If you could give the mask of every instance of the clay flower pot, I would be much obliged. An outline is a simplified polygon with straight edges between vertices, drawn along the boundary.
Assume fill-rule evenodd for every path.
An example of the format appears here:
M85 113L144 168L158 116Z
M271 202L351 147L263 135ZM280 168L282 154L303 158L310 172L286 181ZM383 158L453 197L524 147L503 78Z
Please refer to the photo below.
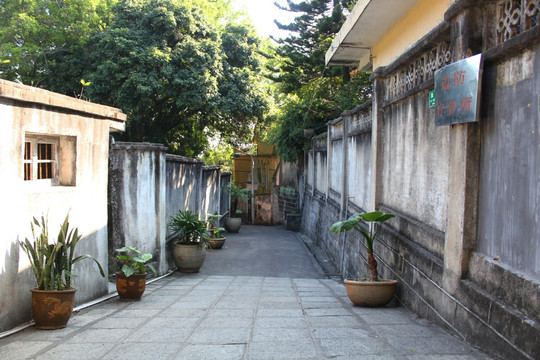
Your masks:
M33 316L37 329L57 329L66 327L73 310L76 289L57 291L49 291L33 289L31 290L32 296L32 302L31 306Z
M386 305L394 296L396 290L397 280L391 280L369 281L361 280L347 279L343 281L346 285L347 294L352 303L357 306L370 307L380 307Z
M120 301L136 301L140 300L142 296L145 291L146 283L146 274L134 274L128 277L127 278L123 272L116 272L117 279L116 286Z
M224 237L222 238L207 238L206 241L211 245L209 246L213 249L221 249L223 246L225 242L226 238Z

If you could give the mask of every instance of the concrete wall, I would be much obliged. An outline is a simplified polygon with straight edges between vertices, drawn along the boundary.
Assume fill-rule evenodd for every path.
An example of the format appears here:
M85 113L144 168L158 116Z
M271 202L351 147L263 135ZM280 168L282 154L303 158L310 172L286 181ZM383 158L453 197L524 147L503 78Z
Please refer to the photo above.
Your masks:
M167 154L166 173L166 192L167 202L166 217L167 221L171 216L175 216L179 210L187 210L202 215L202 194L201 189L203 169L203 162L197 159L193 159Z
M152 262L158 272L163 273L168 270L165 247L166 231L163 225L166 221L166 172L165 155L166 147L160 144L119 142L111 146L109 177L109 197L110 201L109 218L109 251L111 255L109 259L109 271L113 273L120 270L121 263L115 258L115 250L124 246L134 246L144 253L150 253L154 256Z
M120 131L124 129L125 115L117 109L98 105L31 87L0 80L0 136L4 139L0 143L0 173L2 181L0 196L2 203L0 210L0 221L3 232L0 244L0 333L31 319L30 304L30 289L35 287L36 283L26 255L19 247L18 242L27 237L31 239L30 220L34 217L47 216L51 237L55 238L66 215L70 212L70 226L78 228L83 237L77 247L76 254L92 254L106 269L108 259L107 236L107 184L109 141L109 131L114 130ZM55 185L48 180L25 181L23 162L26 137L33 134L48 135L59 139L59 178L65 172L69 173L69 179L63 179L70 185ZM108 292L107 279L100 276L96 266L92 261L82 261L74 266L73 272L79 276L72 281L77 290L76 304L84 303Z
M536 43L534 46L515 56L488 66L485 71L488 82L484 84L485 120L481 123L480 180L481 184L479 201L478 250L492 258L498 257L503 262L535 278L540 278L540 247L537 242L540 237L540 117L539 99L540 87L540 44Z
M394 213L397 217L386 223L374 246L381 276L399 280L397 299L401 304L497 357L508 359L540 359L540 245L539 241L540 197L539 87L540 45L539 7L534 1L513 2L455 1L445 13L443 22L389 65L375 69L372 75L374 91L371 105L371 124L351 138L353 119L368 116L366 108L344 113L339 119L328 124L327 150L320 149L321 139L315 139L313 150L308 153L302 212L302 230L324 248L345 277L368 273L363 242L357 231L335 236L327 230L331 224L356 212L378 210ZM434 86L434 71L477 52L484 54L480 122L438 127L434 126L435 108L428 108L428 93ZM342 122L347 140L340 156L338 141L332 131ZM522 17L518 26L508 25L509 13ZM328 194L323 191L325 178L330 187ZM527 6L528 12L514 7ZM344 190L337 195L339 184ZM501 11L510 6L510 12Z
M170 255L170 246L171 234L168 228L170 217L176 215L179 210L190 210L205 220L208 214L226 213L229 208L228 196L225 191L221 191L224 184L230 181L230 173L221 174L219 166L204 166L201 160L166 154L166 147L160 144L118 142L111 147L109 192L110 200L110 220L109 251L114 255L114 250L125 245L132 245L144 252L153 254L153 264L161 275L173 267ZM118 271L118 263L112 255L109 262L111 272Z

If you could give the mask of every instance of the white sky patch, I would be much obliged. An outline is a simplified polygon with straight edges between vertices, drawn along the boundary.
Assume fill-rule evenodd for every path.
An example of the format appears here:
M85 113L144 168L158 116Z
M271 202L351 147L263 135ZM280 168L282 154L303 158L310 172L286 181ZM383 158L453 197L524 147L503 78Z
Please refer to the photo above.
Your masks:
M283 24L289 24L298 14L284 11L275 6L273 2L277 1L279 4L286 5L286 1L280 0L233 0L232 5L235 10L246 10L253 23L257 29L260 36L264 38L268 37L272 35L276 38L287 37L287 32L278 29L277 25L274 22L274 18Z

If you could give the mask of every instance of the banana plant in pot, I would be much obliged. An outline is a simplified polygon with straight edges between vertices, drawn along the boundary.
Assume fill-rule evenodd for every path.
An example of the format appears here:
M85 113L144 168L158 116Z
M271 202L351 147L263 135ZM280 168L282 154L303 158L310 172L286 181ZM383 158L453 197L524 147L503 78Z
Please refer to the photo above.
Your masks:
M199 272L200 268L203 264L206 257L206 253L207 243L205 239L208 232L206 221L199 219L198 215L193 213L188 210L184 211L180 210L177 215L170 218L169 227L175 234L176 241L173 245L173 259L179 271L186 273L195 273Z
M106 277L103 269L97 260L90 255L80 255L75 257L75 249L82 237L79 233L77 228L70 229L69 224L69 213L60 227L56 242L50 242L48 223L46 219L42 216L40 221L34 217L31 226L33 240L27 238L19 243L21 248L25 251L29 259L37 284L36 288L30 290L32 294L31 308L36 327L40 329L57 329L66 327L73 310L76 289L71 285L71 278L76 277L72 271L72 266L79 261L86 259L92 259L98 266L101 276Z
M157 272L151 264L147 264L148 261L152 259L152 254L142 254L136 247L130 246L126 246L116 250L118 259L122 261L123 265L121 271L116 273L117 278L116 285L117 290L120 300L127 301L140 300L145 290L146 284L147 267L157 276Z
M394 214L385 214L381 212L369 212L371 213L354 214L344 221L334 223L330 228L330 231L337 234L356 229L362 234L366 242L367 252L368 256L367 259L370 275L368 279L345 279L347 293L353 305L373 307L386 305L393 297L396 289L397 281L395 280L379 279L377 268L377 263L373 254L373 243L380 229L382 223L394 217ZM367 231L360 225L361 221L367 222L368 227Z
M247 188L241 188L236 185L232 182L228 182L223 188L230 194L231 200L231 206L230 210L229 215L225 220L225 228L230 232L238 232L241 226L242 222L240 215L242 214L242 211L238 209L239 200L246 200L252 196L251 190Z

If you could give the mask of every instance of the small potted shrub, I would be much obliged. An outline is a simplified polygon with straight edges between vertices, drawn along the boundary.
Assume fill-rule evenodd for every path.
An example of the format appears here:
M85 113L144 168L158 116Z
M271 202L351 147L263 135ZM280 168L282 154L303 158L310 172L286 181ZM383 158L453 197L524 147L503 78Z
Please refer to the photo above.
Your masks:
M242 211L238 209L238 204L239 200L246 200L252 196L251 190L247 188L241 188L236 185L232 182L230 182L223 187L230 194L231 198L231 206L230 210L229 215L225 220L225 227L227 231L235 233L239 231L242 223L241 215Z
M103 269L97 260L89 255L80 255L75 258L75 249L82 237L78 232L77 228L69 229L69 213L60 228L56 242L50 242L47 220L42 216L40 222L34 217L31 225L33 240L26 239L20 242L20 246L27 253L38 287L30 290L32 294L31 308L36 327L40 329L53 329L64 328L68 322L73 310L76 289L71 284L71 278L75 276L72 270L73 264L85 259L92 259L97 265L101 275L105 276Z
M394 297L397 281L382 279L378 278L377 263L373 254L373 243L381 227L382 223L394 217L394 214L385 214L381 212L369 212L371 213L354 214L348 219L344 221L334 223L330 228L332 232L338 234L342 232L357 229L365 238L368 256L367 261L370 273L370 277L366 279L358 278L344 280L348 296L355 306L384 306ZM366 230L359 225L362 220L368 224L368 230Z
M122 270L116 273L117 278L116 287L120 299L125 301L140 300L145 290L146 283L147 267L157 276L157 272L151 264L146 263L153 258L151 254L142 254L136 247L126 246L115 250L118 254L116 257L123 262Z
M207 215L208 219L209 229L206 239L212 249L221 249L224 244L226 239L223 233L226 230L222 227L219 227L219 220L222 216L218 214L216 215L210 214Z
M208 233L207 224L204 220L199 219L198 215L190 212L189 210L183 211L180 210L177 215L170 218L169 225L170 229L175 233L175 242L173 245L173 259L179 271L187 273L195 273L199 272L200 268L203 264L206 257L206 251L207 243L205 239Z

